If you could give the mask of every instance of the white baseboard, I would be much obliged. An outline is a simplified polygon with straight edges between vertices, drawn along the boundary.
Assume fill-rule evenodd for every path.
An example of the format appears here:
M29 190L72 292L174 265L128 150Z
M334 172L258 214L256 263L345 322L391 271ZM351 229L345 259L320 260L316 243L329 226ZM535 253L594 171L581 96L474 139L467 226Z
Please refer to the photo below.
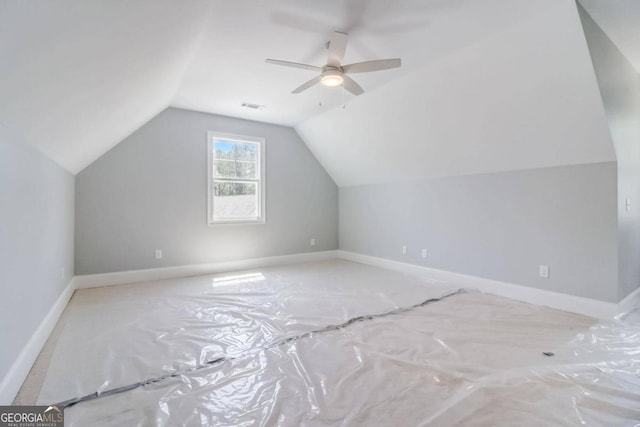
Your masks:
M15 361L0 383L0 405L11 405L19 390L50 335L62 313L70 300L75 290L75 286L74 279L72 279L52 306L47 314L20 353Z
M623 315L631 311L640 307L640 287L634 291L618 303L618 311L619 315Z
M351 261L370 265L428 278L435 281L452 284L460 288L473 289L525 302L602 319L611 319L620 311L617 304L576 296L549 291L472 276L411 264L340 250L338 256L343 259ZM640 293L636 296L640 298Z
M207 264L203 264L136 270L101 274L75 276L76 289L90 288L159 280L202 275L273 266L331 259L337 258L338 250L315 252L278 256Z
M14 399L61 315L76 289L97 287L140 282L208 274L280 265L332 259L336 259L338 250L315 252L253 259L216 263L140 270L101 274L77 276L70 281L40 324L0 383L0 405L11 405Z
M27 343L5 377L0 381L0 405L10 405L18 392L65 307L76 289L97 287L175 278L273 266L339 258L351 261L428 278L434 281L453 284L459 288L474 289L530 303L604 319L609 319L620 313L640 305L640 287L618 304L606 302L518 285L400 262L341 250L316 252L216 263L161 268L77 276L69 283Z

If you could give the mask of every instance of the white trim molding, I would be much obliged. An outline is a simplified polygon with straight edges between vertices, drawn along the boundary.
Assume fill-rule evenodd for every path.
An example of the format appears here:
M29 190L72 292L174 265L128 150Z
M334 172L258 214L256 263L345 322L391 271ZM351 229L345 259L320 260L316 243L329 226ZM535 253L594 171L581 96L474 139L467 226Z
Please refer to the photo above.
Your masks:
M346 260L388 269L428 278L433 281L452 284L460 288L473 289L529 303L580 314L601 319L611 319L620 311L617 304L593 299L560 293L473 276L457 273L376 257L340 250L339 257Z
M76 289L90 288L125 284L193 276L211 274L273 266L325 260L338 258L338 250L314 252L251 259L203 264L126 271L110 273L75 276Z
M0 405L10 405L13 401L49 336L76 289L100 287L218 273L290 264L336 259L341 259L427 278L434 282L448 283L460 288L477 290L517 300L603 319L611 319L620 313L625 313L640 305L640 288L633 292L618 304L554 292L431 268L342 250L323 251L207 264L203 264L76 276L63 291L0 383Z
M50 335L71 298L75 290L75 279L72 279L62 292L36 330L24 347L0 383L0 405L11 405L36 360Z
M621 317L633 310L640 308L640 287L639 287L618 303L618 312L617 310L618 316L615 317Z
M69 282L18 356L7 373L0 381L0 405L11 405L41 351L76 289L89 288L191 276L225 272L281 265L333 259L337 258L337 250L314 252L226 262L151 269L100 274L76 276Z
M207 214L207 222L209 226L236 224L266 224L266 167L265 138L259 137L235 135L210 131L207 134L208 167L207 198L208 205ZM216 180L221 181L235 182L256 183L256 189L258 217L253 218L231 219L229 218L215 219L214 214L215 195L213 191ZM216 178L213 172L215 148L214 147L216 141L236 143L244 143L258 145L257 154L256 173L257 177L253 178L228 178L220 177Z

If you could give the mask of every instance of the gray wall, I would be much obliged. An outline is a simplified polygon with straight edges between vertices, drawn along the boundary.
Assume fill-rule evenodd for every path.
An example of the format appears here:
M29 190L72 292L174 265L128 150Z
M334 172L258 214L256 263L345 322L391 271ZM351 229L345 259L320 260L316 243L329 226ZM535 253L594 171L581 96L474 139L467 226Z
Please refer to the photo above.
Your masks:
M604 163L413 181L340 188L340 248L345 250L543 289L607 301L616 301L617 259L616 162ZM539 278L538 269L541 264L550 265L550 279ZM419 254L422 248L428 249L428 258L424 261ZM408 255L401 255L401 245L408 245Z
M32 148L12 137L0 127L0 294L0 380L4 377L22 349L72 278L74 269L73 261L74 179L72 175Z
M336 185L291 128L177 109L169 108L104 155L76 176L76 274L88 274L204 263L334 249L338 248L338 190ZM207 131L213 131L266 138L266 224L207 226ZM163 249L163 260L154 260L154 249ZM311 237L317 238L317 245L312 248L309 242Z
M617 202L619 227L619 284L618 299L622 299L640 286L640 77L632 65L582 7L578 6L602 98L616 152L618 164L618 198ZM631 198L631 210L626 210L626 198Z

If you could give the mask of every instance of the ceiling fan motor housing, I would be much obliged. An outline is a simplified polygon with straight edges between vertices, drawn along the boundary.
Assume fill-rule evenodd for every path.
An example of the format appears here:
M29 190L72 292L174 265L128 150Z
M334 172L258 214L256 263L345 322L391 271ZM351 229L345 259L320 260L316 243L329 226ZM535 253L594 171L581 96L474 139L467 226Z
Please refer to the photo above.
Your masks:
M326 86L332 87L342 85L344 80L343 73L339 68L330 67L326 69L322 72L321 79L321 83Z

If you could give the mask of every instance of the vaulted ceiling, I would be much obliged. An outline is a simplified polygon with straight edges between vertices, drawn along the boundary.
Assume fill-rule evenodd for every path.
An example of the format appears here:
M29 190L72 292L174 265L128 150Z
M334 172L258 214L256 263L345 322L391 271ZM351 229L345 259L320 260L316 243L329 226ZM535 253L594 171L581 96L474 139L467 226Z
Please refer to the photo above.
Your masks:
M636 0L579 0L580 3L614 43L622 52L632 64L639 73L640 71L640 1Z
M298 132L338 185L345 186L471 174L615 161L615 154L587 45L575 3L559 1L521 22L517 22L488 37L418 69L360 97L342 109L337 108L309 119L296 126Z
M198 38L203 29L208 8L206 3L190 2L187 8L180 2L166 0L138 1L59 0L13 1L0 1L0 63L2 67L0 82L0 123L75 174L165 108L170 103L178 88L187 66L197 47Z
M351 114L365 115L389 107L389 99L401 106L405 95L393 91L404 90L409 98L419 93L429 94L434 83L420 76L434 77L428 67L455 53L494 37L556 6L559 0L350 0L185 0L44 0L24 1L0 0L0 124L75 174L168 106L178 107L296 127L324 164L336 156L319 153L317 135L331 136L336 108L346 103ZM317 86L297 96L290 91L313 76L309 71L274 66L263 62L266 57L324 65L328 36L336 30L350 33L345 63L401 56L403 68L356 76L366 93L357 99L341 90ZM346 123L346 134L375 134L376 128L361 130L368 125L362 121ZM457 78L483 71L480 62L477 69L457 69ZM264 105L268 108L256 111L240 107L244 101ZM605 150L594 149L593 157L606 158ZM523 67L549 66L525 60ZM339 170L336 161L325 168ZM346 183L360 180L339 178Z

